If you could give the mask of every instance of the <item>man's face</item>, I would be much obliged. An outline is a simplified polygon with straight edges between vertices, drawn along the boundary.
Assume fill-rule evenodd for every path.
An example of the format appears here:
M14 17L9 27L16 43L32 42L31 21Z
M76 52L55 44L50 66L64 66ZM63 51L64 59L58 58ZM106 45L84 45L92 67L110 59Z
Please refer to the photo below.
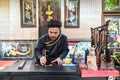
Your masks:
M53 41L58 38L58 37L60 33L60 29L58 28L49 28L48 30L48 34L51 40Z

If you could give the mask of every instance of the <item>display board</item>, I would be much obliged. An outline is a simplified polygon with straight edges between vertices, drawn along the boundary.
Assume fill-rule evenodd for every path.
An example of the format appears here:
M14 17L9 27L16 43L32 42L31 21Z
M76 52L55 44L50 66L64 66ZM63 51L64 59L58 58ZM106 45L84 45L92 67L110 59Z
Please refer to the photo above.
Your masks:
M0 44L0 54L2 59L13 59L20 58L18 59L27 58L33 58L34 48L34 43L30 41L1 41Z

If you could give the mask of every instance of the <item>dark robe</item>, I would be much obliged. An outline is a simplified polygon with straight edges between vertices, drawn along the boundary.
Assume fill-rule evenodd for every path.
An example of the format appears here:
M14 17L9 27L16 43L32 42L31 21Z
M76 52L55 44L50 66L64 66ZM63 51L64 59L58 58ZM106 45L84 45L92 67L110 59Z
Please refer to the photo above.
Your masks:
M50 64L52 60L54 60L58 57L62 58L61 59L65 58L68 53L69 49L68 48L68 44L67 37L65 35L61 34L59 36L55 41L50 41L50 39L47 33L46 35L44 35L38 40L35 50L36 63L40 64L39 63L40 57L45 56L46 56L47 60L47 63L45 64Z

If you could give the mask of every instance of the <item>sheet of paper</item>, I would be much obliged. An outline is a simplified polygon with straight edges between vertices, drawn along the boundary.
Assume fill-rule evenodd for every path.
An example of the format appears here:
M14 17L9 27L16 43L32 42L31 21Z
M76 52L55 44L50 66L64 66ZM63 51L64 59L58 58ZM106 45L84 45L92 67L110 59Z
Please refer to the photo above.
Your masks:
M76 64L71 63L69 64L61 64L64 66L76 66Z
M0 65L0 70L2 70L6 67L1 67Z

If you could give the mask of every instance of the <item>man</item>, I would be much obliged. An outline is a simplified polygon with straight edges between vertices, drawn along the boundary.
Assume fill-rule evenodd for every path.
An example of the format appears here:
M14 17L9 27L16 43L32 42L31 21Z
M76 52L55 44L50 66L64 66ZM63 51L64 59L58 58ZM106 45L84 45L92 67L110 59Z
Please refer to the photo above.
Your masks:
M35 49L36 64L39 64L43 66L58 63L56 64L61 65L63 63L62 59L65 58L65 57L67 54L69 50L68 48L68 44L67 37L65 35L61 34L61 29L62 23L60 21L56 20L50 20L52 21L48 21L47 24L48 30L48 34L46 34L41 37L40 38L38 41L37 45Z

